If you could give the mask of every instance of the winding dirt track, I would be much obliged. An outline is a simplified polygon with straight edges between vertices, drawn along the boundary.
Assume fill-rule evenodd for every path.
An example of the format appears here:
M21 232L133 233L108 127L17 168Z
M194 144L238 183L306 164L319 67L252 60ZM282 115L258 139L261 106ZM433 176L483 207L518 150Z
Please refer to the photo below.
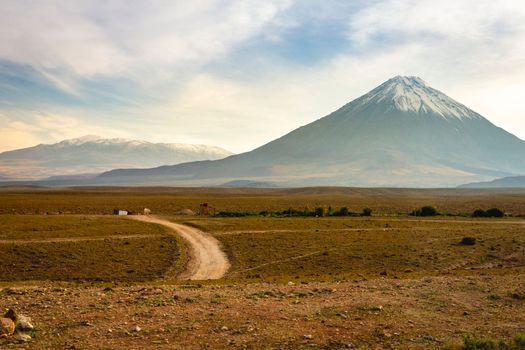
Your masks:
M178 224L153 216L130 216L131 219L163 225L174 231L189 243L189 260L187 264L186 270L178 277L182 279L196 280L219 279L223 277L229 269L231 265L225 253L221 250L219 241L212 236L210 234L189 226Z

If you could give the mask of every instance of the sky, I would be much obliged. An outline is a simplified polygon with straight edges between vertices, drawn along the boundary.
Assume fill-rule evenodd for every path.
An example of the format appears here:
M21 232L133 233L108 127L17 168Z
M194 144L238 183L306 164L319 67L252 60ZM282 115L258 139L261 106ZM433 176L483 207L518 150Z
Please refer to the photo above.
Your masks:
M384 0L380 1L342 0L237 0L103 1L2 0L0 8L0 152L92 134L107 137L119 137L157 142L178 142L216 145L235 152L248 151L328 114L397 74L417 76L520 138L525 139L525 5L522 0L489 1L481 0Z

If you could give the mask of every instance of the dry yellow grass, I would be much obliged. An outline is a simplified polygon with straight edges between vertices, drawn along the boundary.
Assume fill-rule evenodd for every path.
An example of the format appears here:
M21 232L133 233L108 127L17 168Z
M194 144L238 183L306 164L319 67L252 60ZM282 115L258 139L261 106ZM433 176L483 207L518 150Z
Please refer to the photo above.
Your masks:
M234 261L234 266L227 278L236 280L284 282L289 281L334 281L375 278L383 276L402 278L449 274L486 273L495 274L514 273L525 268L525 221L470 219L430 219L422 220L406 218L272 218L249 217L245 218L214 218L178 219L189 224L194 225L214 234L224 245ZM464 246L459 244L464 236L474 237L478 242L472 246Z
M30 280L75 281L145 281L159 278L175 264L180 253L177 241L162 227L119 218L78 216L19 216L0 215L0 254L3 262L0 266L0 281L26 281Z
M515 216L525 215L525 191L348 189L332 188L257 190L194 189L160 189L126 189L0 190L0 213L13 215L0 215L0 240L23 240L0 252L6 260L15 261L15 266L3 266L0 270L6 280L13 271L41 281L2 282L0 292L3 307L13 307L34 318L37 328L29 348L128 349L341 349L351 345L359 349L441 349L448 344L459 344L466 333L506 340L525 330L525 231L522 218L480 219L439 217L422 220L401 215L424 205L434 205L442 212L470 212L477 208L498 207ZM160 227L122 220L114 217L90 217L85 214L108 214L116 207L139 211L146 207L175 221L197 226L210 232L222 242L233 262L233 268L224 280L205 282L160 281L156 278L169 268L164 248L180 247ZM370 206L376 216L369 218L217 218L173 215L181 209L190 208L196 211L200 202L208 202L219 210L263 211L322 206L348 207L355 212ZM58 283L63 273L78 280L88 279L89 283ZM36 260L33 272L20 269L18 262ZM462 246L458 244L465 235L476 238L476 245ZM93 283L97 280L122 281L113 285ZM136 267L132 278L126 274L131 265ZM18 215L59 212L63 215ZM16 347L0 339L0 347ZM135 235L128 245L123 244L129 234ZM67 241L62 239L80 240L83 244ZM142 331L132 331L138 325Z
M241 210L258 212L265 210L277 211L292 208L302 209L306 207L314 208L320 206L346 207L359 212L365 207L371 207L376 215L388 214L407 213L424 205L434 205L442 212L462 212L469 213L478 208L498 207L513 215L525 215L525 189L495 190L446 189L439 190L332 188L269 189L173 188L105 188L67 189L13 189L5 188L0 190L0 214L39 214L52 213L81 214L110 214L114 208L124 208L141 213L144 207L152 209L153 213L171 215L187 207L197 212L200 203L207 202L218 210Z

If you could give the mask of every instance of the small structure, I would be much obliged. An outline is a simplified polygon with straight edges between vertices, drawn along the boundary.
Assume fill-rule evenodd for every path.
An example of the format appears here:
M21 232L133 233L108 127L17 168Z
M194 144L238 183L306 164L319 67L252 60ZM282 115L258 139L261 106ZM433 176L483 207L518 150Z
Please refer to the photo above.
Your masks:
M209 213L209 208L208 203L201 203L199 207L199 215L208 215Z
M151 214L151 210L148 208L144 208L144 212L143 210L144 215L149 215Z
M117 215L122 216L129 215L129 212L127 210L119 209L114 209L113 211L113 215Z
M216 210L215 208L211 206L207 203L201 203L199 206L199 210L198 215L211 215L215 216Z

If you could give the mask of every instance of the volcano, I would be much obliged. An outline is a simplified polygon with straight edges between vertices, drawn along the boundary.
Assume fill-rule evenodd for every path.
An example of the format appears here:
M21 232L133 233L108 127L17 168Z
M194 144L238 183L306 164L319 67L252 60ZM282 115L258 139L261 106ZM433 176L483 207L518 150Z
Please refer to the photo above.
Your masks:
M496 126L479 114L430 86L418 77L396 76L325 117L297 129L252 151L214 161L194 162L148 169L118 169L101 174L97 180L104 182L169 184L174 185L211 185L240 180L263 181L291 187L302 186L423 187L448 187L475 181L484 181L501 177L525 174L525 141Z

